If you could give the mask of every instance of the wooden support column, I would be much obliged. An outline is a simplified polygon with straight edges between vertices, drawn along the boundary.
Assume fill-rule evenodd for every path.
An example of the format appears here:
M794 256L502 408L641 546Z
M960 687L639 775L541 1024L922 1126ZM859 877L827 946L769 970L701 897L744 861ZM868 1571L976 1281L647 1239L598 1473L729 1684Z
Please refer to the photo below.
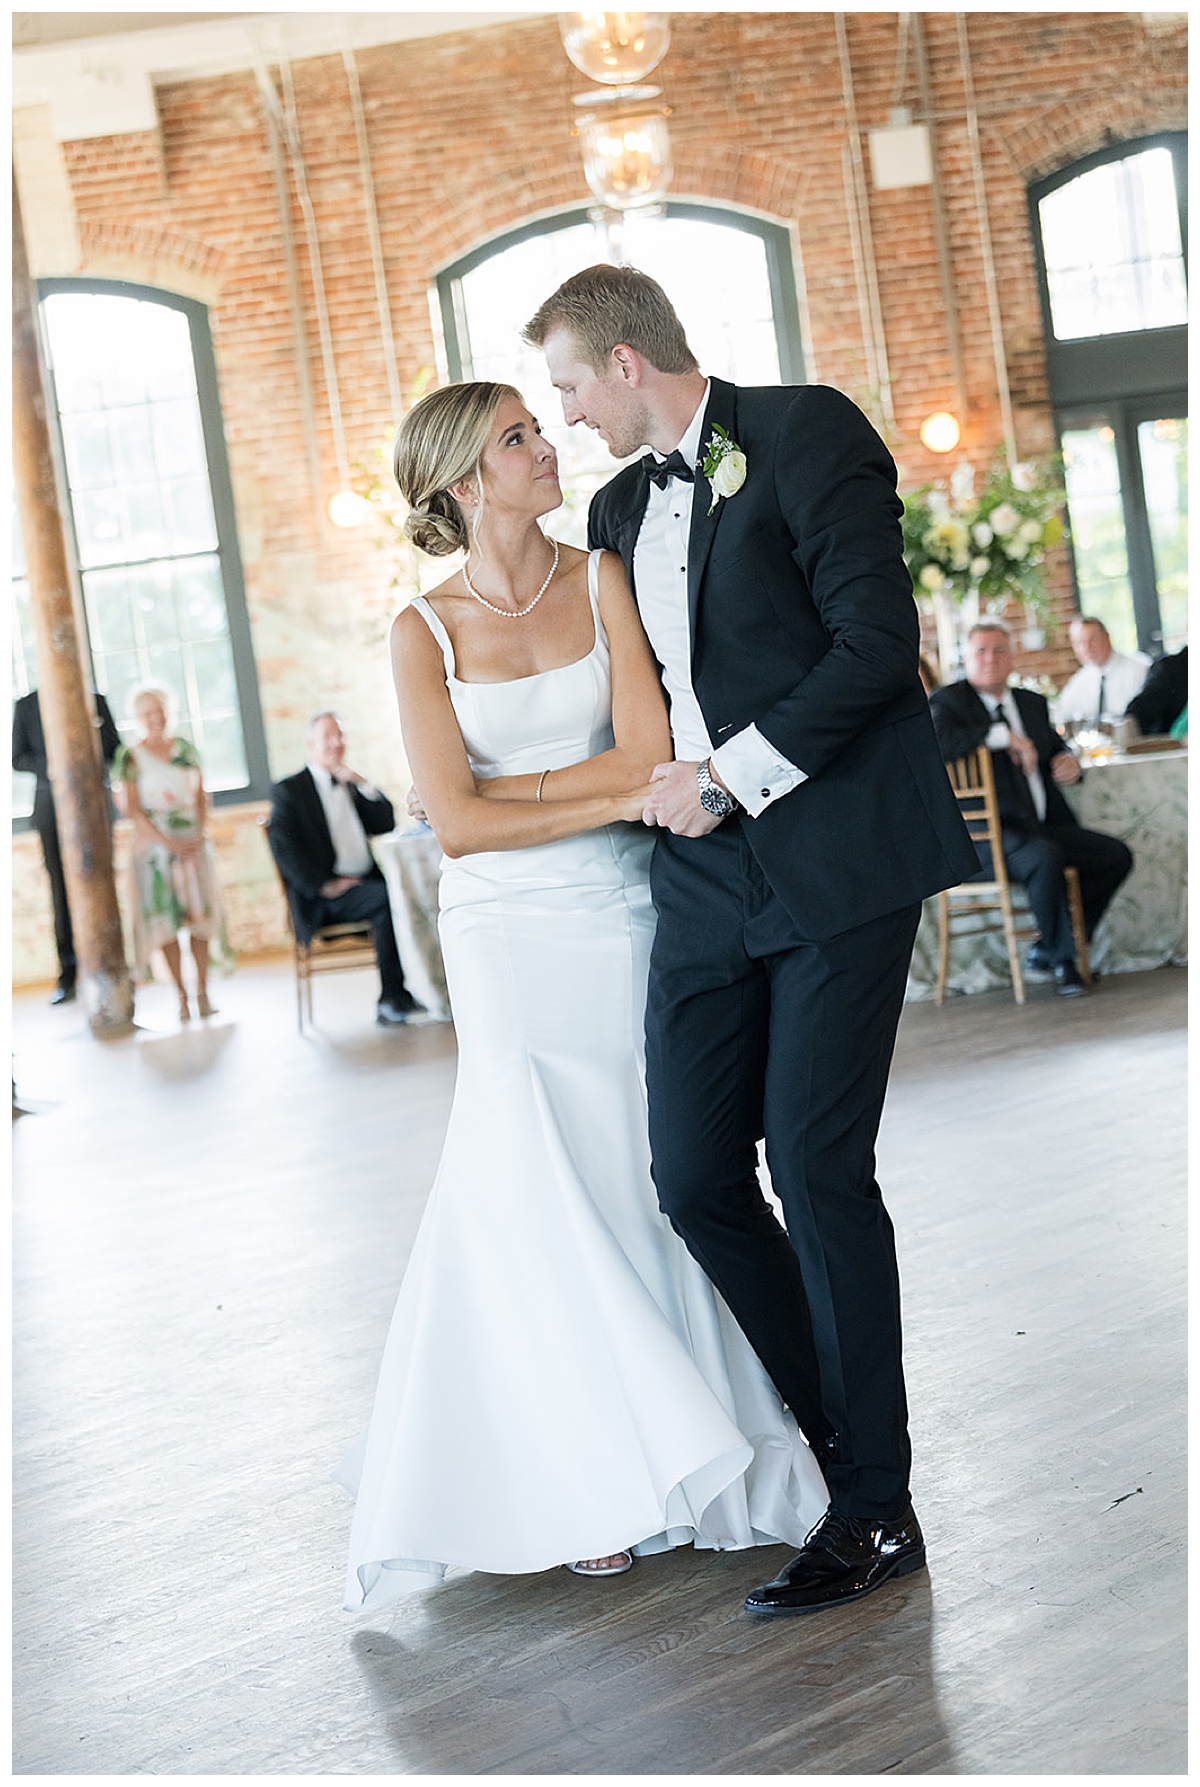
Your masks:
M69 568L48 421L46 382L15 174L12 207L13 329L13 472L31 590L40 707L78 961L78 988L93 1035L110 1036L127 1033L133 1021L133 991L125 956L114 878L111 824L88 664Z

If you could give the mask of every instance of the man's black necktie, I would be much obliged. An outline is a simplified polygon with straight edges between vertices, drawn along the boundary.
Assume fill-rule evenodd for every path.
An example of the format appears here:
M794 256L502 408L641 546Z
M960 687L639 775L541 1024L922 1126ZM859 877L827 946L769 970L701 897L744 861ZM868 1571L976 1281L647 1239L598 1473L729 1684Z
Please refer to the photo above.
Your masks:
M695 468L686 461L677 448L666 459L660 460L653 454L648 454L642 459L642 464L651 480L660 488L665 488L669 480L673 476L688 482L695 482Z

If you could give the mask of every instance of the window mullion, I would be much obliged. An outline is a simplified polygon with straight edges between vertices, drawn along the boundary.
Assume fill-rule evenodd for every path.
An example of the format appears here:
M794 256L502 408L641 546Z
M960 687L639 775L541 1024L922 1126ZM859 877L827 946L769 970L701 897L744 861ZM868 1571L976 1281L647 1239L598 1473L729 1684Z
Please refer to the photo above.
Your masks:
M1156 574L1137 436L1137 423L1128 404L1112 406L1112 420L1125 528L1127 557L1139 649L1152 653L1161 649L1162 634L1157 595Z

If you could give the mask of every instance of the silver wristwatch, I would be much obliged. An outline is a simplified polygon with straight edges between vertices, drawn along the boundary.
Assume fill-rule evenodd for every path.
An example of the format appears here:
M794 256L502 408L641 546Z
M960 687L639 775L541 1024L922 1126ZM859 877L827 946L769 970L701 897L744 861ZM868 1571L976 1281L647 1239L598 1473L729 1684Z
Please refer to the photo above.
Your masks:
M738 802L712 778L708 761L703 761L697 764L697 776L699 787L699 797L701 805L706 812L718 818L725 818L736 810Z

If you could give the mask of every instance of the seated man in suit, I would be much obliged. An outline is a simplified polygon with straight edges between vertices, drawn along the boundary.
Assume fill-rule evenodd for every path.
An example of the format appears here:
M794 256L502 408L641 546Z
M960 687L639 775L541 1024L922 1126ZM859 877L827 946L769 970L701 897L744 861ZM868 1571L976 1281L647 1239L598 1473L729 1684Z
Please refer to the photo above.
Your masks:
M61 855L56 809L50 777L38 692L34 690L18 699L13 709L12 768L36 776L36 786L31 820L34 829L38 832L52 899L56 948L59 962L59 978L50 1002L54 1006L75 1000L77 968L73 928ZM104 695L93 690L96 722L104 765L111 765L122 740Z
M364 920L372 923L381 982L377 1021L387 1024L402 1024L420 1008L405 985L394 932L386 886L367 839L394 829L394 813L390 801L345 763L345 737L337 715L327 710L313 716L306 729L307 767L275 785L267 831L271 848L288 889L292 914L298 937L305 942L322 926Z
M1124 841L1080 828L1060 789L1080 780L1080 766L1052 725L1046 700L1036 692L1008 686L1014 664L1008 629L999 621L984 620L969 631L965 655L966 679L934 691L930 708L944 759L954 761L984 744L991 750L1006 865L1013 880L1023 884L1042 935L1028 953L1030 968L1054 971L1057 992L1072 997L1087 991L1077 968L1063 869L1069 865L1079 871L1086 934L1088 939L1134 861Z

